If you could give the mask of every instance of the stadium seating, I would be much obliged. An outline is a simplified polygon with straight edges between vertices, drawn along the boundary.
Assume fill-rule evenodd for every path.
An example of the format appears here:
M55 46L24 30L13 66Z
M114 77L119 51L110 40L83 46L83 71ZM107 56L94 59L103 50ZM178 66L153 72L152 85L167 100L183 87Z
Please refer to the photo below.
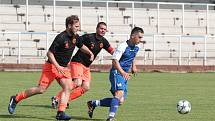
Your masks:
M26 32L31 31L34 33L22 34L21 38L22 44L21 54L29 63L28 58L41 59L44 61L47 47L46 46L46 32L56 33L64 30L65 27L64 22L66 17L72 14L80 16L80 6L65 6L59 5L56 6L55 25L54 27L53 12L53 6L49 5L29 5L28 12L28 22L26 22L26 9L25 5L0 4L0 14L1 18L0 23L1 32L9 32L13 31L18 32ZM146 35L145 40L146 42L143 47L138 55L140 59L140 63L151 64L153 59L153 51L145 51L145 49L149 49L153 50L153 40L152 35L156 34L165 35L178 35L182 34L182 9L161 8L159 14L159 32L158 34L157 18L157 10L156 8L144 5L144 7L138 7L134 9L134 25L137 26L143 27ZM186 59L193 58L198 60L199 58L201 64L204 57L204 38L201 37L197 38L192 36L207 35L206 10L201 7L198 9L185 9L184 20L184 35L191 36L191 38L183 38L182 41L183 49L182 58L185 58L184 63L188 63ZM106 36L113 46L113 47L117 47L119 43L127 39L127 35L123 36L116 35L118 34L129 34L132 27L132 8L127 6L123 7L114 7L110 6L108 13L108 34L112 34ZM160 64L165 64L166 60L168 59L167 63L177 64L178 62L179 51L178 38L164 37L158 37L162 40L158 39L156 45L156 59L159 60ZM99 7L101 6L91 5L93 6L83 6L82 32L95 32L95 28L98 21L106 21L106 6ZM12 51L7 43L7 38L11 38L10 45L13 50L13 55L15 59L18 52L18 37L11 34L4 35L0 32L1 42L1 59L4 56L9 56L9 51ZM215 11L210 8L209 15L209 24L210 26L208 35L215 35L215 23L213 22L215 18ZM103 57L106 53L104 50L99 56L94 63L108 63L111 61L104 62ZM207 54L208 58L212 58L214 54L214 50L213 46L209 45L207 46L208 52ZM38 43L38 47L35 47L34 39L41 39ZM215 44L213 36L212 38L208 39L208 43ZM54 36L49 38L49 44L51 43ZM45 32L42 34L36 34L33 32ZM199 43L195 45L190 44L193 42ZM167 46L167 41L172 42ZM28 31L26 26L28 23ZM8 63L11 61L3 61ZM45 48L40 50L39 48Z

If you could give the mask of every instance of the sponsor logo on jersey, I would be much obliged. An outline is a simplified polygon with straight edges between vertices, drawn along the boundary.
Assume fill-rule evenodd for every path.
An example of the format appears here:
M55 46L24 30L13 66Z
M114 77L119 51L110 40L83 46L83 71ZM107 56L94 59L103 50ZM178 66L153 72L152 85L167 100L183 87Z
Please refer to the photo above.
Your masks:
M120 87L122 86L122 83L117 83L117 86Z

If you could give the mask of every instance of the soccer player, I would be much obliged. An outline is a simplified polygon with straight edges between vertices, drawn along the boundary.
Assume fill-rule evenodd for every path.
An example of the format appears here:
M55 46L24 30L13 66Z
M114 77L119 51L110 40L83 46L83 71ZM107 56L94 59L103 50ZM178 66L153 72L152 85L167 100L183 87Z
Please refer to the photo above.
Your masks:
M134 59L139 49L139 44L141 40L143 37L144 32L142 28L136 27L134 28L133 28L130 35L130 39L126 41L119 45L119 46L113 54L112 59L112 67L110 71L109 79L111 84L111 90L110 90L114 97L110 98L106 98L99 100L95 100L89 101L87 102L88 108L88 113L90 118L92 118L94 109L98 106L106 107L110 107L109 110L109 115L107 120L105 121L114 121L115 119L115 115L117 111L119 105L120 105L124 102L127 95L127 91L128 81L130 79L129 70L131 67L131 72L135 74L137 71Z
M76 54L73 57L71 61L71 68L72 78L76 85L77 85L70 95L69 101L70 99L70 101L79 97L84 94L84 93L90 89L90 85L91 77L90 70L89 66L91 65L92 61L89 60L89 56L79 50L78 50ZM83 42L83 44L87 46L93 53L95 58L101 50L103 48L108 52L111 54L113 54L114 50L109 43L103 36L104 36L107 30L107 28L106 23L102 22L99 22L97 25L96 29L96 33L86 34L82 36L79 37L78 40ZM57 104L61 94L61 92L59 92L57 96L54 98L52 98L52 106L53 108L57 107Z
M53 81L55 79L56 79L63 89L62 98L60 99L61 103L65 101L67 105L67 101L65 93L68 93L68 98L70 93L67 92L71 90L70 88L71 82L72 84L71 75L71 70L67 67L71 59L72 54L76 46L86 53L86 55L90 55L89 58L94 58L93 54L92 53L87 47L83 45L83 43L76 40L77 36L78 38L77 32L80 28L80 24L78 16L74 15L72 15L68 17L67 16L65 24L67 29L56 36L47 53L48 58L47 62L43 65L42 74L38 84L38 86L30 88L17 94L16 96L11 96L10 101L8 106L8 110L10 114L13 114L15 110L16 105L22 100L31 97L31 96L44 93ZM65 115L64 111L66 106L61 106L59 110L58 111L56 118L58 120L70 120L71 118L72 117Z

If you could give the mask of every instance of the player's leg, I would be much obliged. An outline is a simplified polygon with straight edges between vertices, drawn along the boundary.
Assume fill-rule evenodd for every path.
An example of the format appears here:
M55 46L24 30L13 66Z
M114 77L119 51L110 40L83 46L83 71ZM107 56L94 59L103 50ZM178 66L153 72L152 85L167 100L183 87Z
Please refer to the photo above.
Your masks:
M112 99L113 98L103 98L105 99L97 100L92 100L87 102L88 110L88 114L91 119L93 116L94 109L98 106L105 107L110 107L110 106Z
M58 74L60 73L56 74L56 79L59 85L61 85L62 81L61 83L61 79L65 79L64 78L72 80L71 77L71 70L68 68L64 68L64 74ZM56 108L58 107L58 103L60 99L63 92L64 92L63 88L57 95L58 96L55 96L51 97L51 107L55 109ZM70 87L70 88L74 89L74 85L73 84L75 83L72 83ZM69 106L67 103L67 108ZM69 83L68 85L70 85Z
M120 104L120 100L123 101L123 99L124 91L122 90L117 90L115 93L115 95L112 99L110 104L109 115L108 119L109 117L109 119L114 118L118 108Z
M11 96L10 101L8 106L8 110L10 114L13 114L15 110L16 106L16 104L18 104L21 100L31 97L31 96L44 93L51 83L52 83L56 76L55 75L52 71L51 69L51 65L49 64L44 64L42 73L39 83L37 87L32 87L26 90L19 93L15 96Z
M111 85L111 91L113 95L114 93L114 96L111 101L109 111L109 115L107 121L111 121L114 120L115 115L119 106L119 105L123 103L125 98L127 94L127 82L120 74L116 73L115 75L114 73L114 79L111 79L110 77Z
M91 119L93 116L94 109L98 106L106 107L110 107L111 106L111 102L113 98L104 98L100 100L92 100L87 102L88 110L88 114ZM110 81L112 86L110 87L115 87L115 83L114 74L110 73L109 78ZM112 94L114 95L113 92Z
M69 101L71 101L81 96L86 92L89 90L90 86L91 75L90 74L90 69L87 67L86 67L80 63L73 63L72 61L71 66L71 73L73 80L77 86L77 88L73 90L74 91L70 94L70 98ZM76 71L79 70L78 72Z
M77 88L74 89L70 95L69 101L71 101L75 99L76 99L81 96L85 93L90 89L90 82L91 78L90 69L79 63L73 63L72 61L71 66L71 73L73 80L75 83L77 87Z
M80 63L72 62L70 63L71 69L71 76L73 79L73 80L77 86L75 89L74 88L70 95L69 102L72 100L76 99L81 96L86 92L88 91L90 86L88 82L91 78L90 71L91 70ZM62 90L56 95L58 96L52 97L52 107L57 107L57 103L60 98L60 96L62 92ZM84 80L82 83L83 78ZM72 84L71 86L73 86Z
M57 120L70 120L71 118L71 117L66 115L65 113L65 109L66 109L69 98L69 96L71 92L74 87L69 86L72 85L73 85L74 81L73 83L72 79L68 79L64 78L62 79L61 79L59 84L60 84L63 89L63 93L62 91L59 101L58 111L56 117Z

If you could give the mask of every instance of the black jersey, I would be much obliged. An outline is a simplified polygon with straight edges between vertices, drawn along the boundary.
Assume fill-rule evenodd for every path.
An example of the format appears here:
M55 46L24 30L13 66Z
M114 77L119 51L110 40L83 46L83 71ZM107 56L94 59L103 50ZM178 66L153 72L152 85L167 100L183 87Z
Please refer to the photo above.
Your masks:
M78 36L79 35L73 35L67 32L68 31L63 31L65 32L62 32L56 36L54 40L49 49L49 51L51 51L53 53L56 60L60 66L62 66L66 67L70 60L72 55L76 45L79 49L80 48L84 45L82 43L76 40ZM50 60L47 61L50 62Z
M77 38L77 42L78 41L82 42L85 46L87 46L89 50L91 50L94 55L94 60L98 54L101 50L103 48L110 53L111 53L112 49L113 50L109 43L104 37L100 36L101 37L96 37L96 33L91 33L93 34L86 34ZM79 49L75 55L73 57L71 61L74 62L78 62L82 64L87 67L89 67L91 65L92 61L90 61L90 56L88 54L84 53Z

